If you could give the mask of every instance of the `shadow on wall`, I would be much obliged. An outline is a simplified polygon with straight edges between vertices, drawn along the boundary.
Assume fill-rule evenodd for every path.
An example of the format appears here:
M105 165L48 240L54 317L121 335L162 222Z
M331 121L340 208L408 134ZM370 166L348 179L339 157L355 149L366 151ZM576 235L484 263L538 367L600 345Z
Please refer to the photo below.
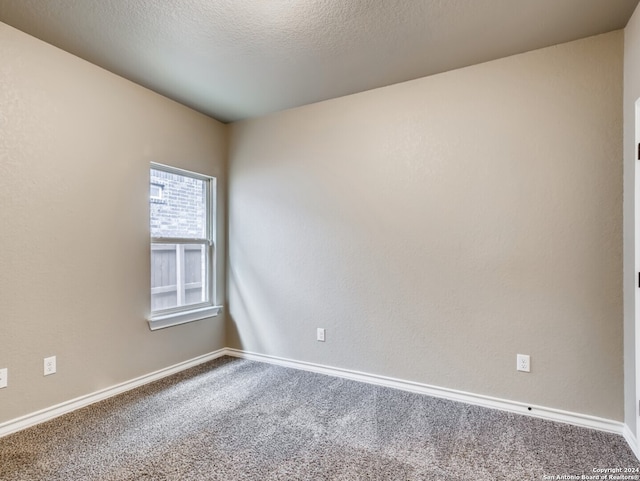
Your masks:
M227 344L238 349L245 349L266 354L282 352L285 347L282 340L287 338L277 330L278 324L274 322L264 321L275 317L267 309L268 303L260 303L254 298L243 294L249 290L245 283L234 268L231 262L228 269L229 275L228 289L229 303L229 325L227 333Z

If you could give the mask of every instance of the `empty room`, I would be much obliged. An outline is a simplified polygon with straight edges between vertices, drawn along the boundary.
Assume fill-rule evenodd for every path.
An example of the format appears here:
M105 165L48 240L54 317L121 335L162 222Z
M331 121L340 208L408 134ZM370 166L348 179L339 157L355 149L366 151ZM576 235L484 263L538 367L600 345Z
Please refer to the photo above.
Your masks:
M133 2L121 0L0 0L0 481L47 480L463 480L640 479L640 8L637 0L206 0Z

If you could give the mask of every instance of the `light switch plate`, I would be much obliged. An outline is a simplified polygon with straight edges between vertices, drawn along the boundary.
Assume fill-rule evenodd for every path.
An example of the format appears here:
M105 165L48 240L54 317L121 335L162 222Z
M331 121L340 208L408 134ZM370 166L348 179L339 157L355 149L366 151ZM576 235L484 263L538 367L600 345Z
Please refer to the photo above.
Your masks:
M317 341L325 342L325 329L323 328L317 328Z

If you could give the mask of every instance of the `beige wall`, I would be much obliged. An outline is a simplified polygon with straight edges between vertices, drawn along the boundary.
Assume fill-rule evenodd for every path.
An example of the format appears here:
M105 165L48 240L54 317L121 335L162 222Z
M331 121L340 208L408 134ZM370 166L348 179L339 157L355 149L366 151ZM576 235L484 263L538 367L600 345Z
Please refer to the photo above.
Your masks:
M150 160L165 163L220 177L218 185L224 187L226 147L226 126L7 26L0 23L0 366L9 368L9 387L0 391L0 422L5 421L137 377L225 346L224 319L206 320L151 333L145 320L149 307L148 174ZM58 374L44 378L42 371L43 357L57 355Z
M636 229L640 227L640 223L635 219L637 210L634 205L640 201L635 195L636 177L640 173L636 173L636 140L635 101L640 98L640 7L635 12L625 28L624 48L624 202L624 355L625 415L625 422L633 433L637 435L636 392L636 331L635 326L636 310L640 305L637 301L638 294L636 275L640 270L638 250L636 246Z
M622 102L623 32L619 31L235 124L231 128L229 179L229 292L231 321L227 343L252 351L394 377L614 419L623 420L622 187ZM516 353L532 355L532 373L524 374L515 371ZM327 328L327 342L315 342L315 327Z

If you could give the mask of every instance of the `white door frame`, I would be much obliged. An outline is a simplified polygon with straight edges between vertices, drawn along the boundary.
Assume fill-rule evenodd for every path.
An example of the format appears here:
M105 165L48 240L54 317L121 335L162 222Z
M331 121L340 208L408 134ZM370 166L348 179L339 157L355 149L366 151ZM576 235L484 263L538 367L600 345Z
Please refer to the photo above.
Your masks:
M636 422L636 433L633 433L637 440L640 432L640 323L640 216L640 169L637 164L640 152L640 97L635 101L634 124L635 131L634 154L634 242L634 257L635 269L634 271L635 315L635 384L636 388L634 409Z

